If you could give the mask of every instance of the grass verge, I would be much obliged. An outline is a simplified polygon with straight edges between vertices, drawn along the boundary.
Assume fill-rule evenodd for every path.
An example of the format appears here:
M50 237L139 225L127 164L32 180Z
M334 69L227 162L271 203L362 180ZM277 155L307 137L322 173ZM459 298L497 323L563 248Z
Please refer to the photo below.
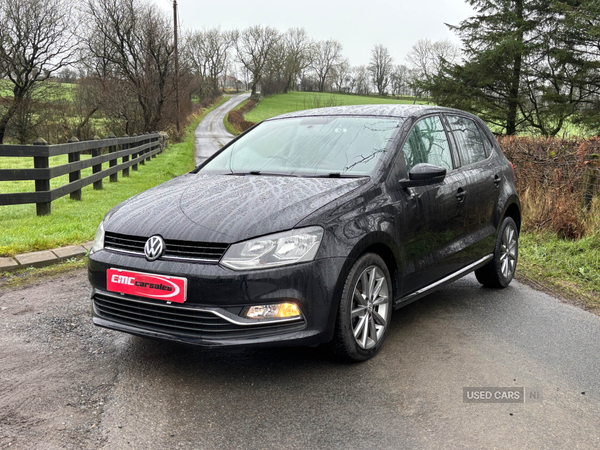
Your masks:
M531 233L525 232L520 236L518 278L535 287L564 298L584 308L600 314L600 232L574 241L562 239L551 233Z
M194 168L194 131L200 121L212 110L228 99L222 97L216 104L206 109L199 115L195 116L186 130L185 140L181 143L169 145L165 151L139 168L138 172L130 171L130 177L120 177L118 183L111 183L105 178L102 190L95 191L91 185L82 189L82 201L75 201L66 196L52 202L52 215L37 217L35 204L26 205L0 206L0 256L13 256L20 253L58 247L66 245L83 243L92 239L98 225L106 213L117 204L136 194L188 172ZM0 164L19 165L24 163L17 158L0 158ZM24 187L13 186L3 192L17 192ZM4 182L0 186L1 193L8 183ZM62 163L54 160L51 164ZM59 179L53 183L60 183Z
M229 114L228 112L225 116L225 117L223 122L226 130L231 134L235 136L236 136L242 133L236 129L229 121ZM250 100L251 99L247 99L242 102L231 111L236 111L244 107Z
M38 283L43 280L67 273L76 270L84 269L88 261L84 258L75 258L61 263L52 265L47 267L39 268L30 267L25 269L21 269L15 272L0 272L0 291L3 289L13 289L27 286L33 283Z

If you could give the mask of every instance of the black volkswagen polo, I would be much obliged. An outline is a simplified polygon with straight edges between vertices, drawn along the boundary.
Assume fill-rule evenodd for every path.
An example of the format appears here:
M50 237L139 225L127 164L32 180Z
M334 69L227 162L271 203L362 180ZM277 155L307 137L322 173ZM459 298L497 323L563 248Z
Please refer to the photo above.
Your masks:
M89 279L92 285L93 321L97 325L137 335L215 347L329 344L343 358L360 361L374 356L383 344L393 311L472 271L484 286L505 288L513 278L517 262L520 209L512 168L486 125L476 116L456 110L425 106L375 105L326 108L282 115L263 122L236 138L195 170L127 200L110 211L100 225L89 258Z

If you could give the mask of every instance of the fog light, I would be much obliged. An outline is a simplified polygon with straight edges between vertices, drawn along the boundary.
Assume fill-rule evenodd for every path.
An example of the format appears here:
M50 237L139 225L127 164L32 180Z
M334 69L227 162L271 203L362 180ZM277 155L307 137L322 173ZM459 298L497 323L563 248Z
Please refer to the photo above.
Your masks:
M277 318L287 318L299 316L301 315L300 311L297 305L290 303L280 303L282 304L252 306L247 309L244 314L247 318L254 319Z

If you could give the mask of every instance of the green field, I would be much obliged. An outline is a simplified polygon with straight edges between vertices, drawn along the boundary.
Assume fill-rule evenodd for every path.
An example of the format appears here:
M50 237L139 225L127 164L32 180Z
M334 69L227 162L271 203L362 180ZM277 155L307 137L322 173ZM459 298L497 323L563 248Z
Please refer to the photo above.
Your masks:
M86 242L92 239L98 225L106 213L114 206L132 196L194 169L194 146L193 131L208 112L228 99L223 97L219 102L196 117L188 128L185 141L179 144L169 145L165 151L139 168L138 172L130 171L130 177L120 177L118 183L110 183L108 178L104 179L103 190L95 191L91 185L82 189L82 201L75 201L66 196L52 202L52 215L37 217L35 204L23 205L0 206L0 256L13 256L20 253ZM0 182L0 193L34 191L33 182ZM0 168L32 167L32 158L0 158ZM55 187L68 182L68 176L52 180L51 186ZM66 156L51 158L52 165L66 162ZM84 175L91 173L91 168L81 174Z
M374 104L413 104L413 99L395 99L390 97L370 96L364 96L345 94L330 93L298 92L294 91L286 94L281 94L275 95L261 99L257 107L245 115L246 120L252 122L258 122L277 115L301 110L332 106ZM416 102L419 104L426 104L426 102Z
M77 85L75 84L47 80L39 84L34 92L33 97L35 98L46 89L48 95L46 99L51 101L64 100L72 101L74 91ZM0 79L0 97L4 97L8 98L13 96L13 84L10 80L4 79Z

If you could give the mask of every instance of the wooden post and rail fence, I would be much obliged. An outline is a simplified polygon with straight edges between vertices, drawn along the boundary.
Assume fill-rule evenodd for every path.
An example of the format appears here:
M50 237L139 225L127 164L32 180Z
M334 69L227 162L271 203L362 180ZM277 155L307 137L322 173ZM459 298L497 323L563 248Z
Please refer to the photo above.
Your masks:
M102 189L103 179L109 177L110 182L118 182L118 172L122 172L122 176L128 177L130 168L135 171L147 161L163 151L165 142L159 132L117 138L113 135L106 139L95 138L89 141L79 141L74 137L66 144L49 145L42 139L38 139L31 145L0 145L0 157L20 157L33 158L34 169L0 169L0 181L21 181L28 180L35 181L35 192L0 193L0 205L35 204L38 216L51 214L51 202L68 194L74 200L82 200L81 188L91 184L96 191ZM52 167L49 164L49 157L68 154L68 163ZM51 189L50 183L51 179L69 174L69 182L61 186ZM92 175L81 178L81 170L92 167ZM80 159L83 152L91 152L91 158ZM109 168L102 170L102 164L108 162Z
M17 181L30 180L35 181L35 192L0 193L0 206L35 203L38 216L51 214L51 202L68 194L74 200L82 200L81 188L92 183L95 190L102 189L103 179L109 177L110 182L118 182L118 172L122 172L122 176L128 177L130 168L135 171L148 160L164 150L164 142L160 133L156 132L118 138L113 135L106 139L95 138L89 141L79 141L74 137L66 144L49 145L42 139L38 139L31 145L0 145L0 157L33 157L34 169L0 169L0 181ZM587 157L583 189L583 209L589 209L593 198L598 194L598 185L600 178L600 158L596 153ZM51 190L50 179L69 174L69 183ZM52 167L49 166L49 157L68 154L68 163ZM92 167L92 175L81 178L81 170ZM81 159L82 152L91 153L91 158ZM102 164L107 162L110 166L102 171Z

